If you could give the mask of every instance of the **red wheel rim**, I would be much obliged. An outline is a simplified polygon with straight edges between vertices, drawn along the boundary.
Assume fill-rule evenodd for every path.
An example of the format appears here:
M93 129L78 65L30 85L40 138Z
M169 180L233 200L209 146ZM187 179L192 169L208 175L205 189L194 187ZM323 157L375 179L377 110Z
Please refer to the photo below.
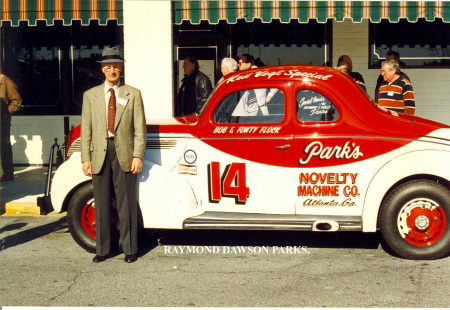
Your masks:
M398 228L405 241L415 246L429 246L437 242L443 235L445 231L447 223L445 213L442 207L433 200L425 199L418 199L409 202L404 206L399 214L398 221Z
M91 199L85 205L82 210L81 215L81 222L84 229L87 234L94 239L95 239L95 212L94 201L95 200Z
M91 238L96 239L95 220L95 204L94 199L90 199L85 205L82 210L81 215L81 222L84 230ZM118 228L118 216L117 212L115 208L111 208L111 238L118 238L120 234Z

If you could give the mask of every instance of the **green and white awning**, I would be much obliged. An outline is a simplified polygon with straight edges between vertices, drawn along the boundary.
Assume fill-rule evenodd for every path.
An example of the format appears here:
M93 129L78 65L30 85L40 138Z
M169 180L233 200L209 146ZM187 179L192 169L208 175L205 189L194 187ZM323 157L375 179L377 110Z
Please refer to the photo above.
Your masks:
M324 23L331 18L339 22L350 19L354 22L360 22L364 19L370 19L371 22L378 23L383 19L387 19L392 22L397 22L401 19L406 19L410 22L415 22L420 18L424 18L428 21L433 21L437 18L442 18L444 22L450 22L450 1L206 1L173 1L174 23L179 24L186 20L198 25L203 19L212 24L217 24L221 20L225 20L229 23L234 24L240 19L250 22L256 19L261 19L265 23L269 23L274 19L278 19L283 23L288 23L292 20L297 20L302 23L306 23L311 19L315 19L320 23Z
M73 20L81 20L82 25L88 25L91 20L98 20L100 25L106 25L108 20L117 20L119 25L123 25L123 0L0 0L0 6L1 22L10 21L13 26L18 26L20 21L26 21L29 25L34 26L38 20L45 20L48 25L53 25L55 20L62 20L64 25L71 25Z

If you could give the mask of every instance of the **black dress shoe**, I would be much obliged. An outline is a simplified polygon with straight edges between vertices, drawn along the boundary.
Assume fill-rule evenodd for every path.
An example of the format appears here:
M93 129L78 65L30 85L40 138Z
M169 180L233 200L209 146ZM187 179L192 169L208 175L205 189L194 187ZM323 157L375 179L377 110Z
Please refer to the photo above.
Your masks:
M4 174L6 175L1 175L0 178L0 182L14 181L14 175L12 174Z
M138 258L137 256L133 254L134 255L125 255L125 257L124 261L127 263L132 263L136 262Z
M109 257L105 256L96 255L93 259L94 264L95 263L99 263L104 261Z

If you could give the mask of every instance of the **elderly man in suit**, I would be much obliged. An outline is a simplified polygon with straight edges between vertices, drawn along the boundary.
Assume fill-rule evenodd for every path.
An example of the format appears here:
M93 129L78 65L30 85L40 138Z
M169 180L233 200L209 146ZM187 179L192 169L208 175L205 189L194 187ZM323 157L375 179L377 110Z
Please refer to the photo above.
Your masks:
M125 262L131 263L137 261L137 215L136 174L141 171L145 148L146 138L146 125L142 98L139 89L120 83L120 74L123 69L123 60L118 49L115 47L103 49L101 64L106 79L104 83L85 92L83 98L81 132L82 169L85 175L92 176L95 204L96 228L96 255L93 260L96 263L106 260L111 253L110 203L113 190L116 198L120 229L120 240L125 257Z

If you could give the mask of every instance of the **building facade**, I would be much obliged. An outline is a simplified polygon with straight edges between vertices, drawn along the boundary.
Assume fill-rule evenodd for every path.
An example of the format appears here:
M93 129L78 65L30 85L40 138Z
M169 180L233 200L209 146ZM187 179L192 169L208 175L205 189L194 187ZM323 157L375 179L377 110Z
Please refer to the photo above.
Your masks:
M389 49L400 52L402 70L411 78L416 98L416 115L450 125L450 2L383 1L379 2L359 1L181 1L43 0L39 1L3 0L1 4L1 24L0 57L3 71L16 82L23 97L23 108L12 119L11 139L15 164L46 164L54 137L61 143L71 124L79 125L83 91L104 81L97 61L104 46L117 46L123 49L125 60L124 81L142 90L147 120L174 116L177 91L183 74L181 66L184 56L196 56L200 61L201 71L205 72L214 84L220 79L220 61L224 56L237 58L245 52L256 57L260 66L282 64L313 64L335 66L340 55L349 55L353 62L353 70L363 74L368 94L373 97L381 63Z

